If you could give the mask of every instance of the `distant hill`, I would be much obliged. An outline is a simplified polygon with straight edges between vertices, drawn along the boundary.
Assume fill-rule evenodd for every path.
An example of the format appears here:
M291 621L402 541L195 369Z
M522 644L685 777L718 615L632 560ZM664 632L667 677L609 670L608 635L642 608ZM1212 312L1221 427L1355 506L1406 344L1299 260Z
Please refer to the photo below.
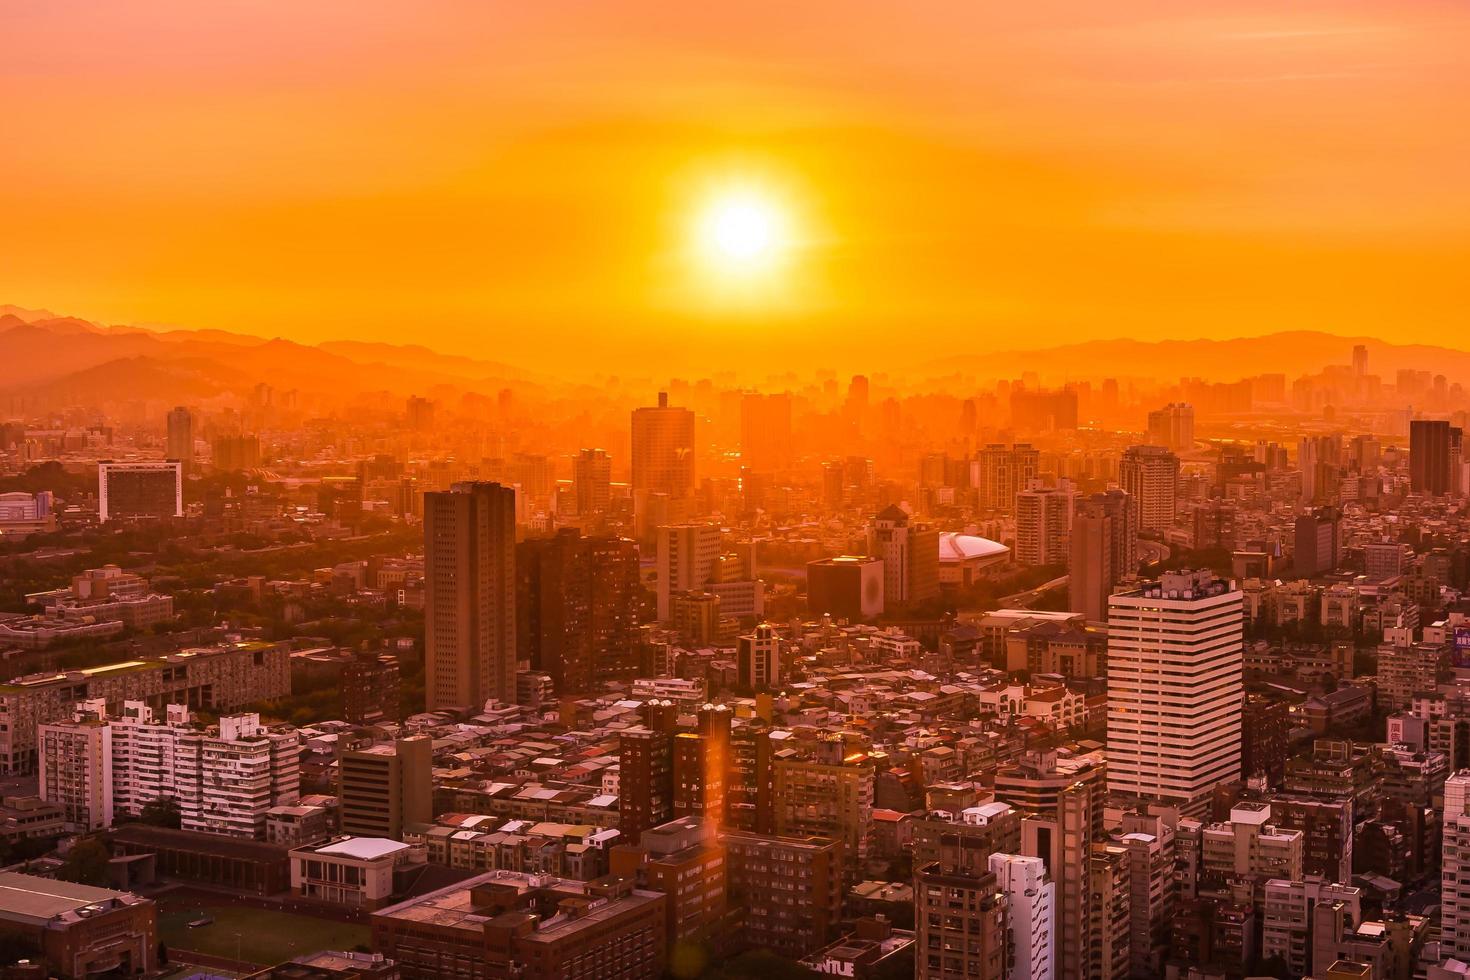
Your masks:
M1347 337L1312 331L1293 331L1246 338L1145 341L1129 339L1097 340L1046 348L1018 349L982 354L960 354L925 363L921 368L938 374L960 371L986 377L1013 378L1025 371L1036 371L1051 384L1066 378L1151 378L1170 381L1186 376L1226 381L1267 373L1283 373L1289 378L1320 372L1326 365L1350 365L1353 346L1363 344L1368 351L1368 372L1391 384L1398 369L1428 370L1455 380L1470 381L1470 351L1427 345L1397 344L1369 337Z
M107 326L8 305L0 310L0 394L24 396L33 403L92 403L119 400L198 401L228 393L243 394L262 381L280 390L330 392L347 399L375 391L398 395L535 383L530 373L502 363L441 354L424 347L344 341L313 346L279 338L270 339L216 330L157 330L124 326Z

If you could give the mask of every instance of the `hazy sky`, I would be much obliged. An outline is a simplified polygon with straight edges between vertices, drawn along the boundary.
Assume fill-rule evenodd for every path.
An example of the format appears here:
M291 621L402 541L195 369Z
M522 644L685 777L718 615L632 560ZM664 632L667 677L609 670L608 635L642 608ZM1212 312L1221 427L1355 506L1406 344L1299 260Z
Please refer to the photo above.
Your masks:
M682 361L790 354L842 363L879 356L914 357L1093 337L1243 334L1302 327L1464 346L1470 248L1470 3L1397 0L1363 3L1148 0L685 2L334 2L93 2L0 0L0 300L106 320L223 328L312 340L347 337L418 342L509 359L589 357L614 367L645 353ZM746 281L689 256L689 228L710 196L729 184L758 188L792 228L791 247L778 271Z

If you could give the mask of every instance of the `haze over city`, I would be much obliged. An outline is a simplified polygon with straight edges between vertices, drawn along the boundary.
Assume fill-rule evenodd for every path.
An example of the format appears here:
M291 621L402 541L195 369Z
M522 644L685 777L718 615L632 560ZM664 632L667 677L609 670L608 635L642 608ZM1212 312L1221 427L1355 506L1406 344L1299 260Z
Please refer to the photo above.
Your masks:
M675 3L659 0L0 3L0 980L1470 980L1470 350L1464 270L1470 266L1470 6L1434 0Z

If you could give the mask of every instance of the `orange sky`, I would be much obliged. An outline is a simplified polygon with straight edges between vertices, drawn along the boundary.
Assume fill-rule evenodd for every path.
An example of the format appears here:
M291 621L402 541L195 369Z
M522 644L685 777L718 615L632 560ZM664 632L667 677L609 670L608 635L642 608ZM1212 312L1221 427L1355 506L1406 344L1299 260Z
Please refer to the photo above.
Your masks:
M1150 0L902 3L819 0L717 4L631 0L564 2L0 2L0 300L105 320L221 328L315 340L345 337L406 341L515 360L585 355L615 369L652 355L678 365L787 354L845 366L877 356L902 359L1096 337L1240 334L1304 327L1464 346L1470 210L1470 5L1399 0L1357 3ZM803 233L781 284L752 284L733 302L688 263L684 240L703 188L728 176L759 181L789 203Z

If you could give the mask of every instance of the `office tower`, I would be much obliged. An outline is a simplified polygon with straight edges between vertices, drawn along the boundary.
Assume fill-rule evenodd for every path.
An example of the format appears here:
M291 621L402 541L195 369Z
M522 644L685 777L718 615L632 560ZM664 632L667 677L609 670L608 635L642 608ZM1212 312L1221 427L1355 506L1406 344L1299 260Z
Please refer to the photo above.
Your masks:
M1214 785L1240 778L1243 695L1243 608L1241 591L1206 570L1170 572L1134 591L1111 596L1109 603L1107 764L1109 791L1174 803L1189 812L1201 812Z
M625 730L619 734L619 759L620 767L618 796L620 833L630 843L638 844L642 832L674 818L674 783L673 736L671 716L673 707L671 702L652 702L650 706L657 715L653 723Z
M1034 484L1016 495L1016 543L1015 556L1018 563L1029 566L1066 564L1074 494L1069 484L1055 488L1047 488Z
M929 525L913 522L908 514L895 505L889 505L869 522L867 533L867 551L869 556L880 559L883 564L885 604L918 603L937 596L939 591L939 532Z
M1449 777L1444 784L1444 811L1442 817L1442 855L1440 915L1442 954L1464 960L1470 959L1470 770L1461 770Z
M809 615L816 618L829 614L835 620L847 620L854 623L871 620L881 615L885 610L884 567L881 559L867 556L839 556L812 561L807 564L807 605Z
M467 482L454 484L449 491L424 494L425 574L425 681L427 708L480 708L488 699L514 703L516 662L515 491L495 483Z
M516 546L517 612L516 620L518 659L551 676L558 695L593 693L600 683L612 680L630 680L639 673L636 652L644 592L640 582L636 547L630 540L609 536L583 537L575 528L562 528L553 536L525 540Z
M1364 377L1367 371L1368 353L1366 346L1360 344L1354 346L1352 350L1352 361L1353 373L1355 377L1360 378Z
M671 596L678 593L703 589L713 581L720 554L721 536L720 527L714 524L692 523L658 527L656 534L657 588L657 617L661 623L671 619Z
M1008 925L1008 901L1000 891L996 875L987 869L989 852L961 850L947 854L943 860L916 867L914 880L916 980L1010 980L1012 959Z
M224 472L233 472L258 468L261 463L261 454L259 437L255 435L225 435L215 437L211 442L211 463L215 469Z
M750 634L738 637L737 656L737 682L744 688L756 691L767 691L779 686L781 679L781 640L771 625L762 623Z
M750 394L743 395L741 403L741 465L752 471L761 473L785 471L793 462L792 432L792 407L790 394Z
M187 466L193 460L194 451L193 415L185 406L178 406L167 412L166 456L170 459L176 459Z
M101 461L98 465L98 522L105 523L110 520L157 519L183 516L182 489L182 465L177 459L159 462L129 462Z
M1443 420L1415 419L1410 422L1410 479L1412 492L1444 496L1451 491L1451 449L1453 434L1450 422Z
M1163 447L1177 453L1191 450L1194 445L1194 429L1195 415L1192 405L1181 403L1171 403L1148 414L1148 444Z
M727 850L729 905L747 910L740 937L746 947L770 950L787 959L798 959L823 948L838 936L843 895L841 843L824 837L776 836L732 829L720 837Z
M636 408L632 414L631 487L634 493L662 493L674 497L686 497L693 493L695 485L695 416L692 410L669 406L667 393L659 392L657 407Z
M1175 515L1179 465L1179 458L1165 448L1153 446L1134 446L1125 451L1119 463L1119 481L1123 490L1131 496L1136 503L1139 529L1160 533L1172 525Z
M1016 495L1037 477L1039 466L1039 451L1024 443L1018 443L1010 447L1000 444L988 445L978 453L971 482L978 490L979 507L1012 514L1016 501Z
M1008 911L1008 931L1014 958L1008 975L1011 980L1051 980L1055 977L1054 944L1055 889L1040 858L998 853L989 857L989 871L996 876L997 886L1006 899Z
M601 516L609 510L611 496L611 457L602 449L582 449L574 461L573 474L573 483L578 517L584 518Z
M339 795L342 832L349 835L401 839L406 826L431 822L433 818L432 739L426 735L414 735L389 743L381 743L358 749L345 749L339 753Z
M1334 507L1321 507L1296 518L1294 530L1295 546L1293 565L1298 575L1308 578L1324 574L1337 568L1340 563L1341 545L1340 541L1341 511Z
M1069 583L1069 609L1084 615L1088 622L1103 622L1107 615L1107 600L1121 576L1115 565L1115 538L1123 533L1117 526L1114 514L1095 496L1081 502L1073 519L1070 540L1068 565Z

